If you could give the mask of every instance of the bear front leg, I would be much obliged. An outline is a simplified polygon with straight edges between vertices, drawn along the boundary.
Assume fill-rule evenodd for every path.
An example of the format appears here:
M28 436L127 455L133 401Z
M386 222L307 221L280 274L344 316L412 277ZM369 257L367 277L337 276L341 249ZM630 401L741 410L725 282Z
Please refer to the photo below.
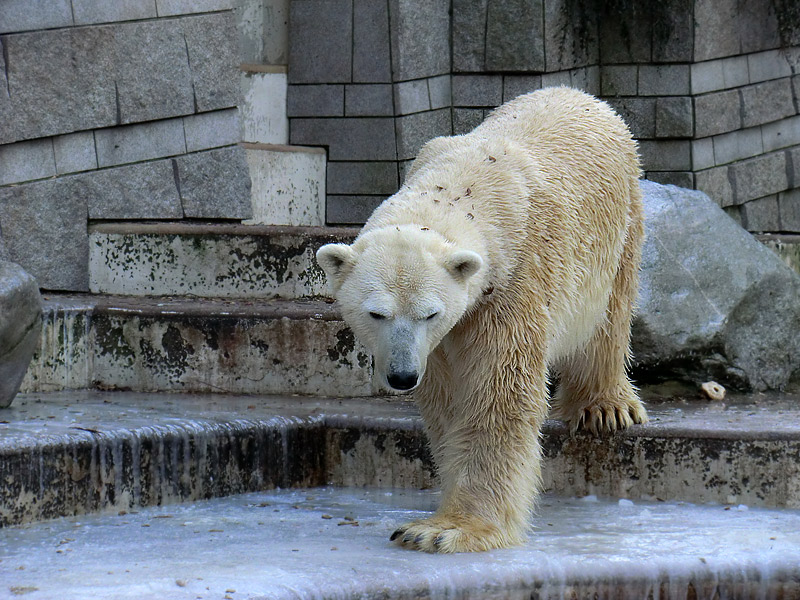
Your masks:
M446 553L480 551L513 546L524 543L534 502L541 487L541 451L539 432L546 413L546 373L543 356L537 362L515 353L503 359L482 349L480 353L493 355L476 361L466 360L459 377L455 377L450 421L442 424L441 438L435 455L442 483L443 500L441 506L432 517L405 524L392 533L391 539L403 547L425 551Z

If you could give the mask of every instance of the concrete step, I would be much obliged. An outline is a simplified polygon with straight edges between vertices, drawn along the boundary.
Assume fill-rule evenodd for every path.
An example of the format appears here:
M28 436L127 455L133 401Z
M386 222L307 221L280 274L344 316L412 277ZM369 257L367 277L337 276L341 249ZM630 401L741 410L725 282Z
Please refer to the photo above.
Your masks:
M580 599L791 599L800 597L800 512L794 511L646 501L637 503L544 496L533 522L535 528L526 546L484 553L433 556L396 547L388 539L397 523L428 516L439 500L436 491L313 488L253 493L180 506L161 507L111 515L78 517L0 530L0 594L37 599L154 598L165 600L241 598L369 600L433 598L547 600Z
M90 227L89 275L91 292L98 294L115 294L137 296L165 296L174 295L219 298L249 298L262 300L276 298L317 298L329 295L324 274L313 258L318 247L330 242L351 241L358 232L352 228L264 226L231 224L146 223L99 223Z
M43 325L40 344L22 384L22 391L44 391L91 388L143 391L194 391L261 394L268 393L319 394L334 396L370 395L373 391L371 381L371 359L330 304L324 301L278 300L261 301L196 299L160 297L138 298L94 295L62 296L45 296Z
M800 274L800 234L760 234L755 236L756 238L778 254L786 264Z
M157 394L99 391L76 391L21 395L0 416L0 526L99 512L107 513L275 488L324 486L421 489L436 485L420 417L413 403L397 398L361 398L343 399L279 396L239 396L204 394ZM563 423L549 420L543 429L545 490L567 496L594 496L654 501L682 501L754 507L800 508L800 397L774 394L756 397L733 397L726 403L663 401L653 394L650 404L651 422L601 441L587 434L570 437Z

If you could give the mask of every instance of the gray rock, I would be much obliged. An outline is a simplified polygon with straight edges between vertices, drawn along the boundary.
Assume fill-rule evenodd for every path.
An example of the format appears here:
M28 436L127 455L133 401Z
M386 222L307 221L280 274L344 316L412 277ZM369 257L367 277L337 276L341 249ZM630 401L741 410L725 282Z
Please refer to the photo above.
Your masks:
M487 17L485 69L492 71L543 71L545 67L543 1L507 0L501 3L489 3Z
M640 380L669 374L696 381L712 378L725 385L759 390L784 388L800 371L800 278L773 253L740 227L703 193L643 181L647 229L647 240L644 246L638 314L633 323L634 371Z
M17 264L3 260L0 264L0 408L8 407L18 391L38 343L41 329L41 299L36 281Z

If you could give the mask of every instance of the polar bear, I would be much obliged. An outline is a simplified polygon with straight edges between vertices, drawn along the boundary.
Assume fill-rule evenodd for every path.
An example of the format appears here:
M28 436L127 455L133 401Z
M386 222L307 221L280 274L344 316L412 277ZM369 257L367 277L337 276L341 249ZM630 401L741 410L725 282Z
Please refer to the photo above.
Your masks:
M442 504L433 516L400 526L390 538L400 545L429 552L481 551L520 544L525 540L531 511L540 487L540 428L548 412L548 372L560 374L559 387L553 399L553 416L568 421L573 431L585 428L596 434L611 433L646 420L646 412L626 374L632 310L636 296L643 230L643 216L636 145L623 121L604 103L575 89L548 88L516 98L495 110L482 124L467 135L435 138L422 148L401 189L377 208L352 245L328 244L318 250L317 260L326 273L346 323L373 354L375 378L390 390L411 391L422 414L442 485Z

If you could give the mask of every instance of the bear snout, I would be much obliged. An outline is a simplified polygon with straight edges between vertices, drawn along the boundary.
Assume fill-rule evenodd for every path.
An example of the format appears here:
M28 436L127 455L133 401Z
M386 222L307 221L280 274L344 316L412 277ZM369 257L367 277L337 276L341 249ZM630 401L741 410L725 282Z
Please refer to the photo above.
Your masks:
M393 372L388 374L387 381L392 388L399 391L408 391L416 387L418 380L418 373L411 371L402 371L400 372Z

